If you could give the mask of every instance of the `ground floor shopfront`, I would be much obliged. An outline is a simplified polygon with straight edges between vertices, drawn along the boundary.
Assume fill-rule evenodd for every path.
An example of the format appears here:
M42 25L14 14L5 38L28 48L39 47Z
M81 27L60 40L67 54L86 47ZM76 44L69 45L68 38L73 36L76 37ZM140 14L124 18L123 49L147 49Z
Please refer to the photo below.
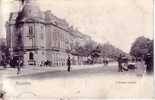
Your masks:
M74 65L82 65L86 64L86 63L90 57L86 57L82 56L72 55L72 54L61 51L47 50L39 49L41 50L27 50L26 52L26 50L21 54L20 55L20 57L22 57L24 65L26 66L27 65L42 66L47 65L45 66L50 66L54 67L59 66L66 66L67 60L70 55L71 64ZM19 53L15 52L12 54L12 58L14 57L18 57L17 56Z

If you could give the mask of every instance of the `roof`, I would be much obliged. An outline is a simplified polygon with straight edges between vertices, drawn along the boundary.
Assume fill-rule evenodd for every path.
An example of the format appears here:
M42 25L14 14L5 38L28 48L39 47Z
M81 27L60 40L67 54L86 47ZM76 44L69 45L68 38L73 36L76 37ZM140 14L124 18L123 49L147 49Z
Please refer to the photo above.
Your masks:
M24 21L25 21L25 20L30 18L31 19L38 20L43 19L43 15L39 7L36 3L35 0L27 0L27 2L25 2L24 7L23 5L22 11L18 13L18 19L16 20Z

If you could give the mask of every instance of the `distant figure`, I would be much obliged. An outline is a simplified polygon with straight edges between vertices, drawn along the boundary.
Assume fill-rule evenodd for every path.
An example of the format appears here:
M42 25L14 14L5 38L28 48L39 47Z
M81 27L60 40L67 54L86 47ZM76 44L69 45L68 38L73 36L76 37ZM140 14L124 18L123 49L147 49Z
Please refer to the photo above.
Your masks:
M70 72L71 64L70 56L68 56L67 62L68 70L67 68L68 72Z
M19 57L17 61L17 74L20 74L21 70L22 63L23 63L21 58Z
M135 66L136 66L137 69L136 70L137 76L143 76L143 75L145 71L145 64L143 60L141 59L143 58L138 58Z
M6 69L6 58L3 54L2 56L2 60L1 63L4 69L5 67Z
M108 60L104 59L106 60L103 60L104 65L108 65L109 61L108 63Z
M153 71L153 56L152 58L151 54L148 53L145 58L144 60L145 60L146 67L146 71L149 73Z
M4 93L4 91L0 91L0 100L4 100L5 91Z
M0 100L4 100L5 98L6 93L3 89L3 84L0 84Z
M109 61L107 59L105 63L106 63L107 66L109 63Z
M47 61L44 62L44 66L50 66L51 64L51 62L47 60Z
M124 57L121 58L121 63L123 72L124 71L128 71L128 58L124 56Z
M122 65L122 55L120 53L120 56L118 58L118 72L123 72Z

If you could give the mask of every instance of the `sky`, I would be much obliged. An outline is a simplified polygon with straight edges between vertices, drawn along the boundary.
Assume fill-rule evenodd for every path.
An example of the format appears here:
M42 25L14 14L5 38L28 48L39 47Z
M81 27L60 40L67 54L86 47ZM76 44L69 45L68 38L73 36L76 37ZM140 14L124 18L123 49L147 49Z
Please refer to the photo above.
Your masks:
M129 52L131 46L135 39L140 36L144 36L148 38L153 39L153 0L36 0L42 11L51 10L52 13L58 17L67 20L68 23L78 29L83 33L93 37L91 38L99 43L103 43L108 42L121 49L126 52ZM5 23L8 19L9 15L10 12L19 10L19 6L17 2L15 2L12 0L0 0L0 9L2 10L0 13L0 35L1 37L5 37Z

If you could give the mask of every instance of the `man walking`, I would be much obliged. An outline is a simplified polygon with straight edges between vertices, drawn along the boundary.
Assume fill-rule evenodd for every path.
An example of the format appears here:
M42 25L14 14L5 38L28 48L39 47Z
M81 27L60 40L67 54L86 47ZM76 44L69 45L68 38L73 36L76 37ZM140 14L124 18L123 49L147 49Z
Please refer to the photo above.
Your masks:
M21 70L22 63L22 59L19 57L17 60L17 74L20 74Z
M118 58L118 72L123 72L122 65L122 55L120 53L120 56Z
M70 72L71 63L70 58L70 56L68 56L67 62L68 70L67 68L68 72Z

